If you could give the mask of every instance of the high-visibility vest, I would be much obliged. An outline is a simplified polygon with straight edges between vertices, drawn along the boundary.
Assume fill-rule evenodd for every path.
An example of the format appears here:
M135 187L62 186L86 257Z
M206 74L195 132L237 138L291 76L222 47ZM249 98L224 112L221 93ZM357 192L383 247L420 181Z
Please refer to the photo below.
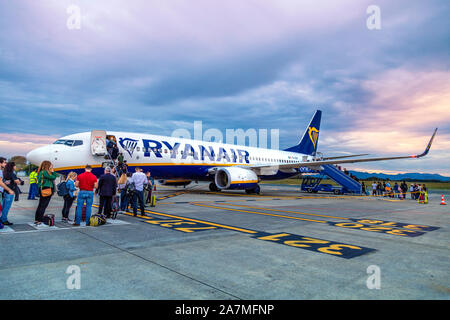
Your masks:
M30 184L37 183L37 173L35 172L31 172L29 176L29 180Z

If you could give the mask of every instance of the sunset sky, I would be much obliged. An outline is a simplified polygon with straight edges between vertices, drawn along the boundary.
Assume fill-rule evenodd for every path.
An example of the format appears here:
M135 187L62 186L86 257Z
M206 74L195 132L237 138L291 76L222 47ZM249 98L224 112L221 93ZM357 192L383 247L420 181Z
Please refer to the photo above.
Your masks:
M0 156L24 155L34 148L55 141L58 137L78 132L100 129L171 135L173 130L181 128L192 130L194 121L202 121L203 129L216 128L224 132L228 129L280 129L280 148L287 148L297 143L315 110L323 110L318 150L329 156L360 153L382 156L422 153L435 127L440 127L428 157L420 160L395 161L348 165L348 169L375 172L426 172L450 176L450 7L448 1L348 1L240 0L222 1L200 0L129 0L40 0L0 1ZM369 30L366 23L370 15L366 11L371 4L380 7L381 30ZM68 25L71 4L80 9L80 28L70 29Z

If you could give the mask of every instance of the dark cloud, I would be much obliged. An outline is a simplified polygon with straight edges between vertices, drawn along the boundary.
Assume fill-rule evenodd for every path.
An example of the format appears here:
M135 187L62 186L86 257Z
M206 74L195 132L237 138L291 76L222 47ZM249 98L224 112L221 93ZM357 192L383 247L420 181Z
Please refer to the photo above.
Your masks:
M170 19L164 6L158 8L162 13L150 16L156 5L138 1L134 9L121 10L122 3L109 2L109 14L86 11L87 22L80 31L68 31L65 25L67 16L65 9L70 2L45 1L41 5L28 1L3 3L0 15L0 93L1 127L8 132L61 135L101 128L129 131L141 131L168 135L178 126L187 126L197 120L203 120L205 130L209 128L271 128L280 129L280 147L295 144L314 111L319 108L324 111L321 135L336 135L352 126L363 126L361 119L377 107L388 111L398 106L373 104L375 92L365 84L387 71L399 68L414 71L449 70L449 8L446 1L379 1L383 29L374 31L367 30L365 9L370 3L356 2L347 6L352 10L317 9L316 16L295 18L289 15L290 6L282 14L267 7L245 11L245 2L236 3L239 13L224 4L223 17L209 17L206 11L200 15L194 7ZM90 2L79 1L80 6L89 8ZM448 134L450 127L444 124L441 131ZM332 12L325 17L321 11ZM302 19L307 22L295 24ZM208 8L215 15L214 8Z

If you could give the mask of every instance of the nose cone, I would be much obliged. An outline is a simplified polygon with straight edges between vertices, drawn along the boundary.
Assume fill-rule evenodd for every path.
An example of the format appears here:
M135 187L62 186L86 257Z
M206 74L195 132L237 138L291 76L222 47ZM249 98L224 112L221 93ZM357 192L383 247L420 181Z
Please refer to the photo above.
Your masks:
M50 155L51 155L47 146L45 146L33 150L29 152L26 156L27 160L31 163L38 166L40 165L42 161L46 160L50 160Z

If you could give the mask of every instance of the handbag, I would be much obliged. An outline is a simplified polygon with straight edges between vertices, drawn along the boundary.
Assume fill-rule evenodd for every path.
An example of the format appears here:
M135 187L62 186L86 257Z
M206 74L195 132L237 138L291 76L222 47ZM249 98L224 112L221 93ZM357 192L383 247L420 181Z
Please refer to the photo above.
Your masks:
M41 196L44 197L48 197L52 195L52 189L50 188L44 189L42 188L43 182L43 175L42 173L41 180Z

